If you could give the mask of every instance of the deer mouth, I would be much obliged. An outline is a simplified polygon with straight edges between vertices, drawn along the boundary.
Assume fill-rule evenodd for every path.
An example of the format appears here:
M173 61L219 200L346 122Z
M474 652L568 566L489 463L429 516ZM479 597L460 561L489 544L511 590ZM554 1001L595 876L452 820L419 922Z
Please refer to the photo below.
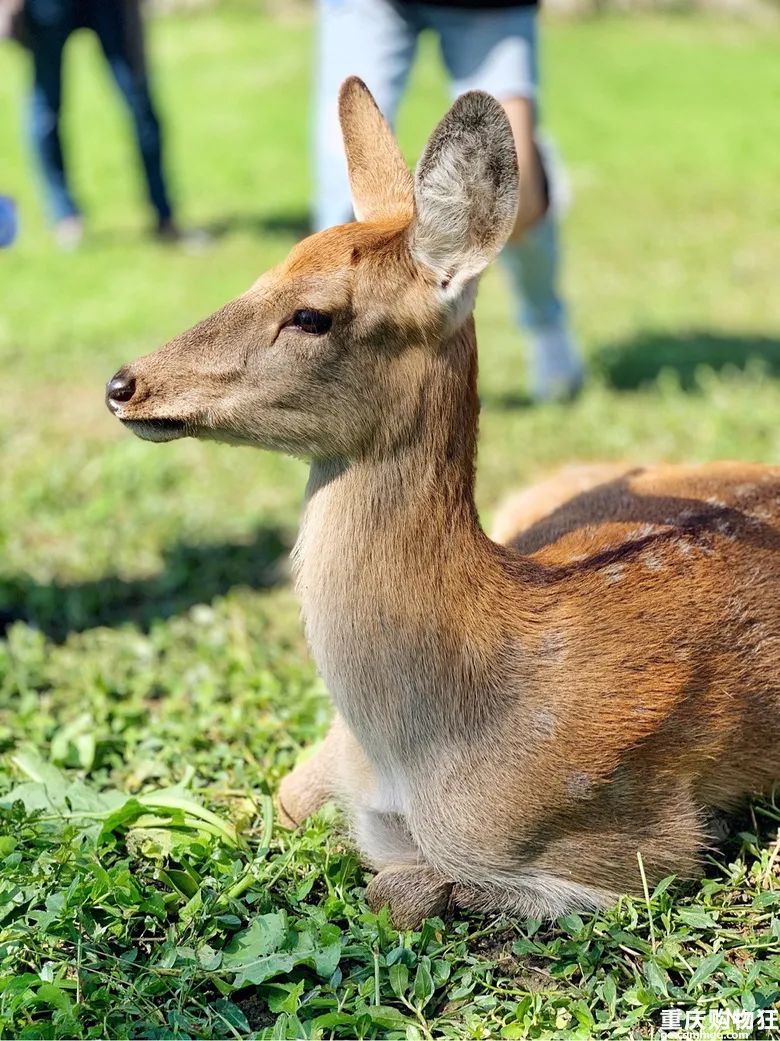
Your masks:
M163 418L137 419L125 419L120 417L122 424L141 439L154 442L165 442L175 440L187 436L188 431L185 423L181 421Z

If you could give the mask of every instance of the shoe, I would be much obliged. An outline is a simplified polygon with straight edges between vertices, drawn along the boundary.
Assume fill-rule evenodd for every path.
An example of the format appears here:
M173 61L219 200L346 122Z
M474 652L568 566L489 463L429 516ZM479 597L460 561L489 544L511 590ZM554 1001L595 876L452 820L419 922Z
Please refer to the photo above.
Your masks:
M211 237L206 231L199 229L182 230L173 218L159 219L155 232L156 237L162 243L181 246L189 252L197 253L207 249L211 242Z
M570 400L578 394L584 382L585 370L580 351L566 323L554 323L548 326L538 328L530 331L530 372L531 394L534 401L541 403Z
M56 243L60 250L67 252L75 251L81 244L84 233L84 226L83 219L77 215L71 215L57 221L54 226L54 235Z

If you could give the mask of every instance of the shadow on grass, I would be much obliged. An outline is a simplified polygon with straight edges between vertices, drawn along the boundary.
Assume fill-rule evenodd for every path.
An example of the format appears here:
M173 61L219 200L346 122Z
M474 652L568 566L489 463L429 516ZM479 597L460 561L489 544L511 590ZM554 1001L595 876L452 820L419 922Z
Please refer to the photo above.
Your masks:
M480 402L482 407L489 410L494 409L498 411L512 411L534 407L534 402L530 395L519 391L512 390L500 392L493 392L489 390L480 390Z
M27 576L0 576L0 633L14 622L21 621L34 626L56 641L63 641L68 634L102 626L114 626L130 621L146 631L155 621L172 617L199 603L206 603L238 586L267 590L286 578L285 566L291 543L289 533L275 527L261 527L248 543L179 543L164 552L164 566L160 572L147 578L125 579L115 574L77 584L39 583Z
M780 835L780 809L776 801L780 793L780 787L776 786L774 792L762 797L758 796L731 813L712 811L711 818L712 842L708 858L709 863L716 867L722 863L729 864L743 854L746 847L755 850L761 847L766 848L775 845Z
M260 236L292 236L297 239L307 236L311 231L309 214L303 211L274 213L238 213L228 214L202 226L204 231L213 238L218 239L239 232L247 232Z
M631 391L653 383L664 370L676 373L683 391L691 392L697 389L696 373L702 366L718 371L731 367L742 371L756 361L770 377L780 377L780 338L767 335L718 333L704 330L693 330L686 332L643 331L626 340L603 346L591 359L590 368L601 375L608 386L619 391ZM525 393L512 389L498 392L483 391L480 396L484 407L501 411L512 411L533 407L535 402Z
M664 369L677 373L682 389L689 391L696 389L696 370L703 366L716 370L732 367L743 370L752 362L759 361L771 376L780 376L780 338L765 335L720 333L703 330L693 330L679 333L666 333L654 331L641 332L628 340L605 346L594 358L594 367L603 373L607 383L618 390L632 390L654 381Z

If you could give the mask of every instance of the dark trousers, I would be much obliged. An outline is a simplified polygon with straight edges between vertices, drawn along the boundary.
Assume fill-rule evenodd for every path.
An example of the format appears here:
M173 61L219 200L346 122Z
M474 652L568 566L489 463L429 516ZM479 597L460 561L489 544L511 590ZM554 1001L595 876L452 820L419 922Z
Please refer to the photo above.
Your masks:
M141 21L138 0L25 0L25 28L34 63L34 75L31 99L30 129L34 152L40 168L49 212L54 220L78 214L78 207L68 187L59 127L62 87L62 55L67 38L76 28L87 27L96 33L114 79L129 109L146 179L149 198L161 221L172 216L162 168L160 128L150 95L145 69Z

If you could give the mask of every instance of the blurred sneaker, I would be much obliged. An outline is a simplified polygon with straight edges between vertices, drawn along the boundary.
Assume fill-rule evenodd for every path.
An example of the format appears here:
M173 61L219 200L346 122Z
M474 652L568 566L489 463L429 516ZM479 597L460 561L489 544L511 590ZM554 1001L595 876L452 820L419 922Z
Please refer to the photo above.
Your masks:
M530 367L530 386L533 399L538 402L564 401L573 398L581 389L584 378L584 366L578 346L566 322L558 322L529 331Z
M195 253L204 251L211 244L211 236L205 231L201 229L182 230L173 218L165 218L158 222L155 233L158 240L163 243L180 246L187 251Z
M84 233L84 224L82 218L76 214L57 221L54 226L54 236L58 247L65 252L71 252L77 249L82 241Z

